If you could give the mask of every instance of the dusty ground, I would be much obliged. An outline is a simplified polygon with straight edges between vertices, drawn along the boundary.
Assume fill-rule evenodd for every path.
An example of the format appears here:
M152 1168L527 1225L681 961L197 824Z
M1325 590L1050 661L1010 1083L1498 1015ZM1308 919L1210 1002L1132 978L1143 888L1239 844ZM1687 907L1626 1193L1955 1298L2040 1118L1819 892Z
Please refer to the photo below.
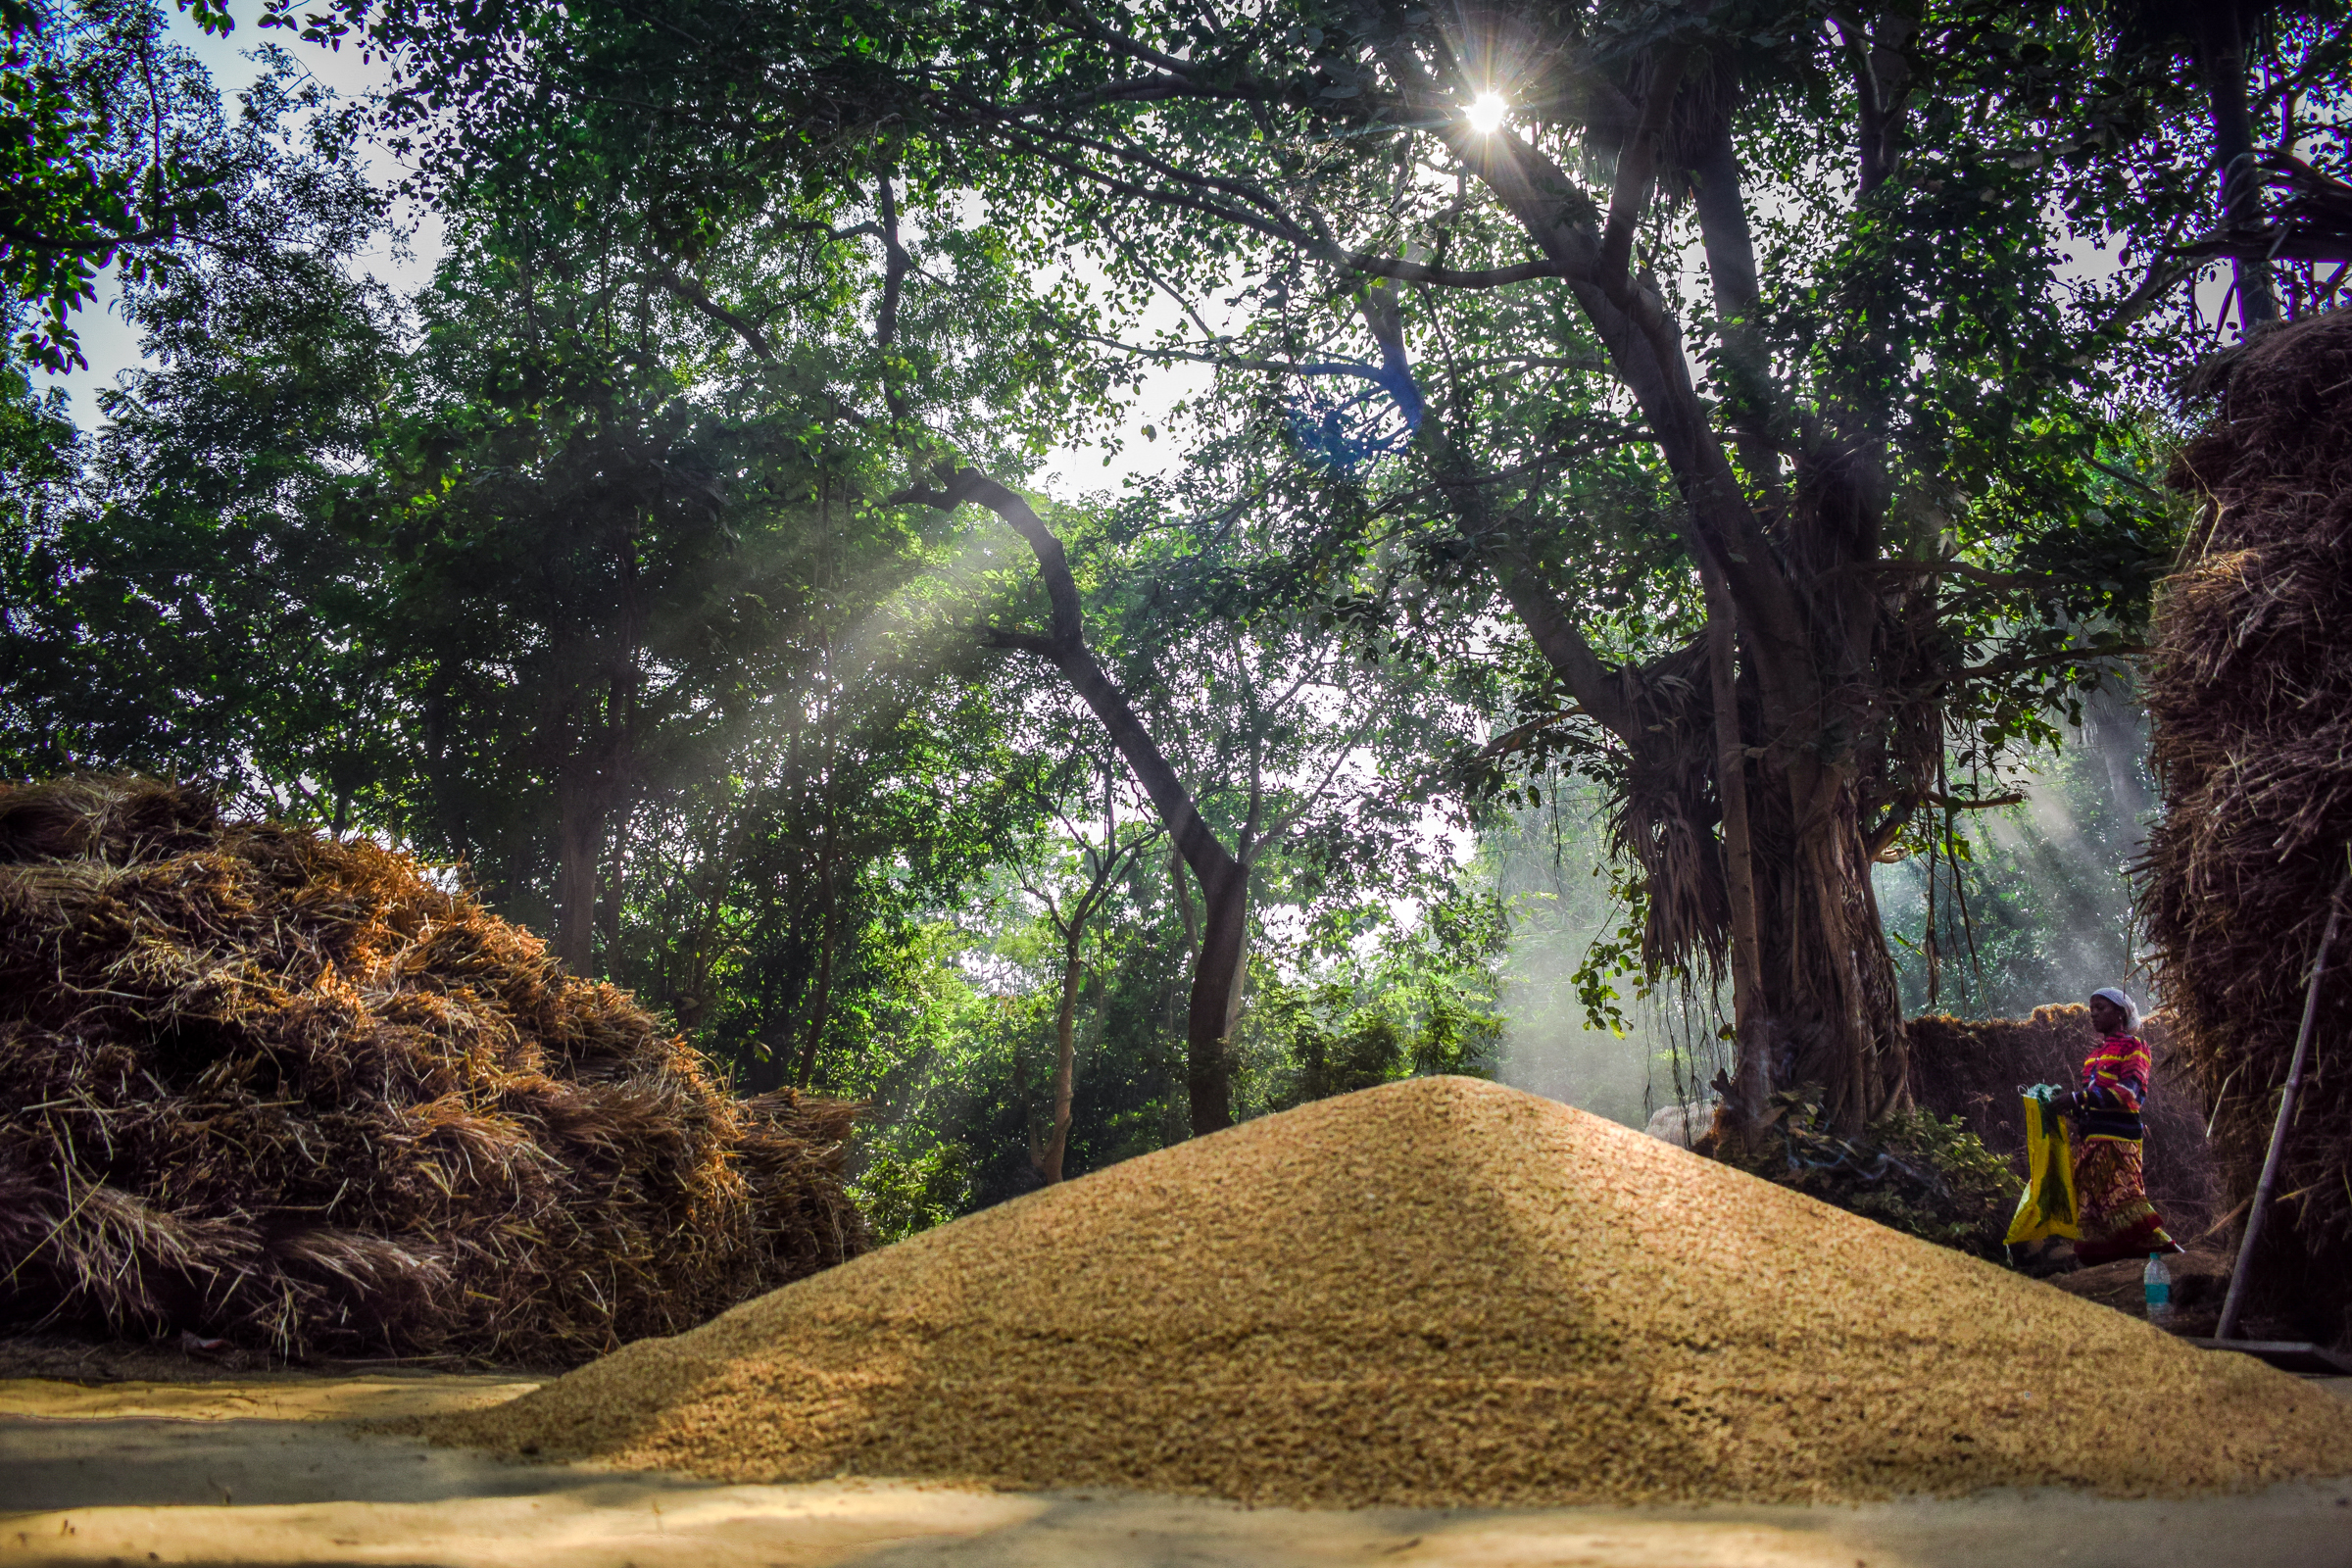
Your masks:
M756 1565L982 1568L1109 1564L1310 1568L1359 1563L1583 1568L1993 1568L2040 1558L2072 1564L2209 1561L2243 1568L2352 1564L2352 1480L2188 1501L2118 1500L2049 1493L1850 1507L1304 1512L1106 1493L1001 1494L904 1484L831 1483L790 1487L713 1486L569 1466L523 1466L360 1430L364 1422L497 1402L531 1386L508 1376L385 1370L327 1377L284 1373L199 1383L0 1381L0 1563L424 1564L492 1568L560 1562L571 1568L749 1568ZM2352 1399L2352 1380L2335 1380L2331 1392Z

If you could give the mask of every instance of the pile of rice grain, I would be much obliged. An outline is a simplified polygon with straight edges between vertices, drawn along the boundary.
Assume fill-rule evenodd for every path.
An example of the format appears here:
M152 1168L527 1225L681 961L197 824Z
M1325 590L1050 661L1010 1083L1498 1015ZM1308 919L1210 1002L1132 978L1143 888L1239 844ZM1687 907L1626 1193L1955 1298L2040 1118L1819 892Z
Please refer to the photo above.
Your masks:
M751 1483L855 1474L1202 1493L1270 1505L1552 1504L1688 1499L1822 1500L2048 1483L2130 1493L2189 1491L2352 1472L2352 1407L2247 1358L2200 1351L2111 1310L1908 1238L1557 1103L1469 1079L1420 1079L1313 1103L1023 1198L777 1291L685 1336L634 1345L506 1406L429 1424L441 1440Z

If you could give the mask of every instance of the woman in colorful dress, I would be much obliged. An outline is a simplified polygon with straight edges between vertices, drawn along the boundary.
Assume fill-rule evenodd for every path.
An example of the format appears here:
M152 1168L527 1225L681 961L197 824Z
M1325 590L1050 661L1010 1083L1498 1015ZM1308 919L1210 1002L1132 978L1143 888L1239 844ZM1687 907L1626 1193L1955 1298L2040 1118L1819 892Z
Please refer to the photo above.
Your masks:
M2074 1121L2074 1171L2082 1235L2073 1251L2078 1262L2087 1266L2129 1257L2180 1251L2146 1197L2142 1173L2144 1130L2142 1110L2150 1090L2152 1059L2148 1046L2135 1035L2140 1016L2131 998L2118 988L2095 991L2089 1002L2090 1020L2101 1041L2083 1064L2082 1086L2059 1102Z

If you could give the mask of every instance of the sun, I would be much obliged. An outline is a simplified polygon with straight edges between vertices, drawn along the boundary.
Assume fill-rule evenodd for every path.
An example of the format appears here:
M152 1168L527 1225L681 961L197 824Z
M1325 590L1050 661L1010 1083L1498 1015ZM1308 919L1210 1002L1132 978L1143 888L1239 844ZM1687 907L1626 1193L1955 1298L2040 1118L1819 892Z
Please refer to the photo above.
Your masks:
M1488 92L1479 96L1465 112L1465 120L1472 129L1481 134L1491 134L1501 127L1507 112L1505 100L1498 94Z

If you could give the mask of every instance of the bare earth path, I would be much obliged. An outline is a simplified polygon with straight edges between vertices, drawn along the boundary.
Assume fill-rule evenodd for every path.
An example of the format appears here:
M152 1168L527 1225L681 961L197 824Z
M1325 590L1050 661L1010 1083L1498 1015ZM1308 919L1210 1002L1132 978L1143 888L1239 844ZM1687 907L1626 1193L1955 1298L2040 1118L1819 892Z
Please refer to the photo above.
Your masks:
M718 1486L560 1465L527 1466L358 1430L360 1423L500 1402L531 1386L495 1377L390 1374L87 1386L45 1380L0 1381L0 1563L426 1564L488 1568L561 1562L567 1568L826 1568L838 1564L988 1568L1183 1564L1190 1568L1333 1568L1345 1564L1578 1568L1994 1568L2022 1562L2352 1566L2352 1481L2288 1486L2250 1495L2185 1500L2119 1500L2052 1493L1838 1507L1309 1512L1124 1494L999 1493L859 1481L783 1487Z

